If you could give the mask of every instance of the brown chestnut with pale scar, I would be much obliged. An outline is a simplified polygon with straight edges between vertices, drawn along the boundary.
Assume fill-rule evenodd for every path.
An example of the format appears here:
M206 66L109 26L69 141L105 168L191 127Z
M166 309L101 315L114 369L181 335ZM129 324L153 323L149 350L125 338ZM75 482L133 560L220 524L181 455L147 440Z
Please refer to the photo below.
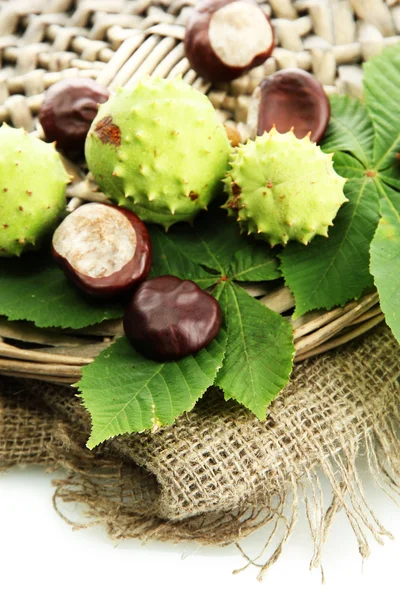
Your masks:
M254 0L203 0L197 4L190 17L186 28L185 39L185 53L193 69L204 78L211 81L230 81L242 75L248 71L262 64L271 55L274 45L274 35L272 26L267 16Z
M126 310L123 323L125 333L131 343L140 353L156 361L162 361L177 360L194 353L208 345L217 335L221 327L222 315L221 309L217 300L197 286L193 281L181 279L171 275L165 275L146 281L139 286Z
M75 285L88 295L101 298L109 298L129 291L146 278L151 268L151 244L149 235L143 222L132 212L126 209L95 203L88 203L78 208L66 217L54 233L52 243L52 254L67 276Z

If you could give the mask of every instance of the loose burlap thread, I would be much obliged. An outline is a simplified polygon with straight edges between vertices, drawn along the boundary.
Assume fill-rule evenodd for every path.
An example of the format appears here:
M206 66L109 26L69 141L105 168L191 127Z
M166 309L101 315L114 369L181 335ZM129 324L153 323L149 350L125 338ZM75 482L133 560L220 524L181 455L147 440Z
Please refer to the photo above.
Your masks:
M260 422L243 407L232 401L225 401L218 389L210 389L192 412L181 416L175 424L154 433L119 436L90 452L85 446L90 430L90 419L73 389L40 382L26 382L3 378L0 382L0 470L17 465L38 464L51 469L64 468L66 476L55 481L54 505L60 512L64 502L80 502L86 506L89 523L102 524L113 539L134 538L176 542L194 539L201 544L227 544L236 542L268 522L273 528L266 542L267 557L260 564L260 578L282 553L284 545L296 525L300 503L304 501L314 546L311 567L321 567L321 552L336 511L344 510L356 536L361 556L368 557L370 550L368 539L370 532L379 543L390 534L371 510L365 497L356 466L356 458L365 453L372 476L382 488L396 500L400 490L400 449L395 429L400 424L399 395L400 348L388 328L384 327L344 348L297 365L288 386L271 406L266 421ZM325 510L320 480L322 475L329 480L332 493L331 505Z

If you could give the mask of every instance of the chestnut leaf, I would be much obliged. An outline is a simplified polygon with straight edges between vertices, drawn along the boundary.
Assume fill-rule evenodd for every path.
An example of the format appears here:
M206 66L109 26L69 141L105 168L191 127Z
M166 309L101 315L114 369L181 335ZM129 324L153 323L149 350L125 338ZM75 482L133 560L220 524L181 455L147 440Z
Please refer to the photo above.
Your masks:
M148 227L152 244L152 266L149 278L165 275L174 275L183 279L188 279L194 281L197 285L203 289L207 289L216 283L219 278L207 272L199 265L187 258L175 244L172 238L156 226Z
M237 224L232 220L227 219L225 212L218 208L197 216L194 227L184 224L170 230L168 235L178 249L194 262L210 269L221 275L226 274L229 269L235 252L246 247L246 240L241 237Z
M400 44L385 50L365 64L364 88L365 106L357 100L335 96L331 98L331 121L321 147L326 152L334 152L334 167L341 176L348 178L344 191L350 203L343 205L328 232L329 239L316 237L307 248L291 243L281 254L281 267L286 283L294 294L296 303L295 318L313 309L322 308L328 309L356 298L375 283L379 293L382 307L388 321L396 331L396 316L393 307L395 282L400 280L400 260L397 260L397 236L387 234L393 231L394 222L400 206L400 166L397 154L400 150Z
M126 337L120 338L111 346L100 354L93 363L83 368L82 378L76 386L79 390L84 405L91 414L92 430L87 446L91 449L107 439L121 434L154 430L164 425L172 424L176 418L184 412L192 409L197 401L214 382L216 375L222 364L226 346L226 334L222 329L219 334L206 348L179 361L160 363L147 359L133 349Z
M362 178L365 176L366 170L364 166L359 162L359 160L349 154L341 151L335 152L333 161L335 170L343 177L349 179L358 178Z
M372 159L374 132L370 118L366 109L360 101L354 98L347 96L334 96L330 96L331 116L327 130L321 144L321 149L327 153L342 151L346 151L352 154L365 167L369 166Z
M280 315L272 311L250 296L233 282L220 283L214 293L221 305L224 315L228 338L225 357L221 370L217 374L215 385L222 389L226 398L232 398L249 409L260 419L265 419L267 407L288 382L292 367L294 354L293 334L291 324Z
M379 293L381 307L385 315L387 323L400 344L400 315L399 311L400 301L400 195L384 184L381 187L382 196L380 204L381 216L371 246L371 272L374 277Z
M379 172L379 177L382 182L387 184L391 187L400 192L400 161L396 159L396 160L390 167Z
M256 241L252 238L241 234L237 223L232 219L227 219L226 212L219 209L209 210L208 214L200 215L193 227L182 225L171 230L168 234L168 238L180 252L184 254L192 261L216 272L221 276L225 275L229 278L239 281L266 281L281 278L276 255L265 243Z
M245 249L239 250L234 254L232 262L228 270L228 277L235 281L248 282L269 281L279 279L282 275L279 269L278 262L268 247L263 243L253 243Z
M366 107L370 115L375 133L373 155L373 163L375 170L381 171L390 167L395 161L396 153L400 152L400 129L399 124L400 108L399 104L400 98L400 45L397 44L384 50L381 54L366 62L364 66L364 91Z
M373 280L369 270L369 249L379 218L379 192L372 178L365 177L350 179L345 186L345 194L349 202L343 205L334 221L334 226L330 228L328 238L317 236L308 247L293 243L289 244L281 254L281 267L286 283L295 296L296 306L294 316L296 318L313 309L322 308L330 309L335 306L344 305L348 300L360 297L364 290L373 286Z
M115 301L106 303L88 299L75 288L67 279L59 267L47 256L40 253L33 253L19 258L5 258L0 260L0 314L11 320L25 320L33 322L39 327L56 327L78 329L110 319L118 318L123 315L123 309L121 304Z

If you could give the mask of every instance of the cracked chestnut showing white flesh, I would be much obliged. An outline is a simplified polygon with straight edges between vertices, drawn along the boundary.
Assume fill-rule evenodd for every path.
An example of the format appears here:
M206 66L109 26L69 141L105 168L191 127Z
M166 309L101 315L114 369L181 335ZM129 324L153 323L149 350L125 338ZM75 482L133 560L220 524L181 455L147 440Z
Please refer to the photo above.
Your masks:
M300 69L284 69L264 79L254 94L255 100L258 104L257 119L257 135L262 135L265 131L269 132L274 127L281 133L286 133L292 129L296 137L301 139L311 132L310 139L317 143L322 139L328 125L330 117L330 105L329 100L321 84L309 73Z
M102 298L110 298L129 291L146 278L151 268L151 244L149 235L143 222L132 212L126 209L95 203L89 203L78 208L66 217L54 233L52 243L52 254L70 280L85 293L91 296Z
M253 68L262 64L271 55L274 45L274 35L272 26L267 16L253 0L203 0L197 4L187 24L185 36L185 53L193 69L205 79L212 81L230 81L242 75Z
M208 345L217 335L220 329L222 320L222 314L220 306L217 300L197 286L193 281L181 279L171 275L166 275L154 278L142 283L134 294L126 310L123 323L125 333L134 348L147 357L160 362L180 359L196 352Z

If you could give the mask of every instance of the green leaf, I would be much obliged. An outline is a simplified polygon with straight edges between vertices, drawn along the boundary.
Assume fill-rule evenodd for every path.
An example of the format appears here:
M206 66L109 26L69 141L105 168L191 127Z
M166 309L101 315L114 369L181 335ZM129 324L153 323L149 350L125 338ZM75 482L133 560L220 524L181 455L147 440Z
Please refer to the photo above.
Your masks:
M400 44L385 49L381 54L364 63L364 92L366 105L373 123L375 133L373 157L373 162L375 170L383 170L389 167L394 163L396 154L400 149Z
M186 224L171 229L169 235L176 247L193 261L215 271L221 275L226 274L231 264L234 253L243 248L247 247L247 242L240 232L237 223L228 217L226 211L219 209L201 215L196 219L194 227L190 227Z
M384 182L398 191L400 191L400 161L396 159L395 163L389 168L379 172L379 179Z
M400 315L399 311L400 303L400 215L388 197L381 198L381 218L371 245L371 271L374 277L375 283L379 293L381 308L385 315L386 321L400 344Z
M379 175L375 180L380 197L385 199L394 206L394 209L398 212L400 212L400 194L394 189L383 181ZM379 214L381 215L381 211Z
M132 348L126 337L119 338L114 344L100 354L93 363L83 368L83 376L77 386L85 406L89 411L92 419L92 432L87 444L90 449L109 438L126 433L139 432L170 424L181 414L192 409L196 402L213 383L223 360L226 344L226 333L222 329L220 334L204 349L179 361L162 363L155 362L142 356Z
M176 245L171 237L163 232L157 227L148 227L151 236L152 246L152 267L150 277L154 277L162 275L174 275L183 279L189 279L197 283L203 289L210 287L216 283L219 278L214 275L211 275L199 265L195 263L182 253Z
M346 153L340 151L335 153L333 161L335 171L341 176L348 179L359 178L364 177L366 173L366 169L359 161L359 160Z
M228 276L236 281L268 281L278 279L281 277L276 257L268 246L264 243L257 243L249 244L247 248L237 251L232 258L231 266L228 271Z
M264 243L258 242L249 236L241 235L237 223L232 219L228 217L226 212L220 209L211 211L197 219L195 229L191 228L186 224L171 230L169 237L179 251L183 253L193 261L215 271L221 275L227 275L239 281L264 281L276 279L281 276L278 269L278 263L275 253Z
M265 307L258 301L252 298L236 284L228 282L217 287L216 293L219 297L224 313L228 336L227 348L223 365L217 376L215 384L223 390L226 398L232 398L245 406L261 419L266 418L266 408L288 382L294 355L293 335L291 326L283 317Z
M0 259L0 314L5 316L12 320L25 320L34 322L38 327L55 327L79 329L109 319L118 318L123 315L122 306L116 302L104 302L87 299L68 281L61 270L48 256L33 253L23 257L12 259Z
M360 179L350 179L345 186L345 195L350 201L343 205L329 230L329 238L316 237L309 246L301 246L296 243L289 244L281 255L281 267L286 283L294 294L296 302L295 318L313 309L320 308L330 309L335 306L344 305L348 300L359 297L365 289L373 285L373 281L369 271L369 249L379 218L379 193L373 179L368 177Z
M366 109L359 100L346 96L337 96L333 95L329 97L331 108L331 116L327 131L321 143L321 147L324 152L328 153L332 152L345 151L350 153L362 163L365 167L369 166L372 157L374 132L370 118Z

